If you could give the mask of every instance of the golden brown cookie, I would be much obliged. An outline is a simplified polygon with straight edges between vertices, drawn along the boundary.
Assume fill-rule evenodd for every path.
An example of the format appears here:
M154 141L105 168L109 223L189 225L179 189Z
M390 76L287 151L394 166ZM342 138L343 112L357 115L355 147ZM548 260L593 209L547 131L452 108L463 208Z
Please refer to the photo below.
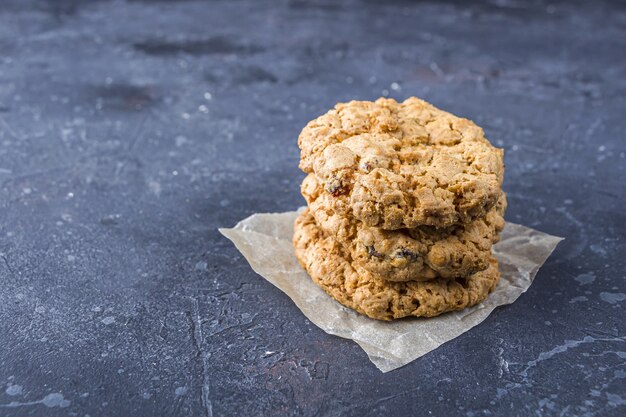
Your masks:
M451 278L470 275L487 268L490 263L492 245L498 241L498 235L504 226L504 213L506 206L506 199L503 192L498 202L483 218L478 218L468 223L442 228L423 226L411 229L386 230L376 227L370 227L355 219L343 210L335 210L335 199L327 193L314 175L310 174L303 181L301 191L315 220L323 232L333 237L350 255L352 263L383 279L394 281L424 281L438 277Z
M388 320L410 316L433 317L449 311L459 310L482 302L495 287L500 277L496 260L492 256L489 268L465 278L447 279L439 278L424 282L411 281L407 282L391 282L377 278L367 271L352 264L350 256L333 238L323 233L308 210L304 210L295 222L293 242L296 256L313 280L331 296L342 304L374 319Z
M307 173L314 173L324 185L326 192L339 202L339 206L349 208L353 215L367 225L386 229L413 228L424 225L446 227L484 216L498 201L503 177L503 151L492 146L485 137L482 129L469 120L460 118L441 110L422 100L413 97L399 103L392 99L379 99L374 102L358 101L337 104L334 109L307 124L299 136L298 143L301 150L300 168Z

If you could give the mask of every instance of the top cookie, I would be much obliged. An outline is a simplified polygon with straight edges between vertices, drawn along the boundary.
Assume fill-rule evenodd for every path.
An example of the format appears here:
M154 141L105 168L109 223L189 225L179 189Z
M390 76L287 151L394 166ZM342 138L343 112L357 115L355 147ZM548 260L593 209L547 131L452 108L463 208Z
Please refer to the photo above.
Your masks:
M367 225L386 229L413 228L424 225L444 227L471 221L486 214L496 203L500 195L504 169L503 150L493 147L485 137L483 130L472 122L443 111L422 100L413 97L399 103L392 99L380 98L374 102L358 101L337 104L334 109L307 124L299 136L298 143L301 150L300 168L307 173L314 173L324 185L327 193L351 208L353 215Z

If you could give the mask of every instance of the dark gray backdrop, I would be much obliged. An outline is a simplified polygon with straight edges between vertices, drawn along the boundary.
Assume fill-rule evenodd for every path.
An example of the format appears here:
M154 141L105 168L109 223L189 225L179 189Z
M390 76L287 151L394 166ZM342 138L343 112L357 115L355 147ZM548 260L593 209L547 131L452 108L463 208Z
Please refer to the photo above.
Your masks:
M623 3L497 1L468 5L463 2L287 1L1 1L0 6L0 381L0 416L100 416L467 415L625 415L625 400L625 177L626 9ZM506 190L509 194L508 219L566 238L516 304L498 309L478 327L400 370L382 375L354 343L327 335L306 320L288 298L253 272L231 244L215 231L255 212L284 211L300 207L297 135L302 126L340 100L376 98L382 94L401 99L415 94L480 124L494 143L506 149Z

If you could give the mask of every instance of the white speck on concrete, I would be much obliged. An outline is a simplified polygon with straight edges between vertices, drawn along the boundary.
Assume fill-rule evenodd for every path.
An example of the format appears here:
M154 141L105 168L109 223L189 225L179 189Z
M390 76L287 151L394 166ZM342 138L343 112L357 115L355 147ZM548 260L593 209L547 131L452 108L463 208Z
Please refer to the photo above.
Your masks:
M208 266L207 262L201 261L200 261L195 264L195 270L200 271L207 271L208 267Z
M8 387L7 387L5 391L7 395L12 396L21 395L23 391L23 387L20 385L14 384L16 385L11 385Z
M181 147L190 142L189 139L184 136L180 135L175 137L175 144L177 147Z
M600 298L604 301L611 304L615 304L620 303L625 300L626 300L626 294L624 293L617 293L601 292L600 294Z
M115 318L111 316L107 316L102 319L101 322L106 325L109 325L115 322Z
M182 387L178 387L175 389L175 393L177 396L181 396L186 394L188 390L188 388L186 387L180 386Z
M46 395L43 399L36 401L21 402L13 401L7 404L0 404L0 408L15 408L25 406L29 406L33 405L42 404L47 407L58 407L65 408L69 406L71 402L65 399L61 393L53 393Z
M44 397L41 403L47 407L59 407L64 408L70 406L70 401L65 399L63 395L59 393L51 393Z
M575 280L579 282L580 285L584 285L589 284L595 281L595 276L596 275L591 272L587 273L584 273L579 275L575 277Z
M156 181L149 181L148 183L148 187L150 191L158 197L161 194L162 188L160 183Z

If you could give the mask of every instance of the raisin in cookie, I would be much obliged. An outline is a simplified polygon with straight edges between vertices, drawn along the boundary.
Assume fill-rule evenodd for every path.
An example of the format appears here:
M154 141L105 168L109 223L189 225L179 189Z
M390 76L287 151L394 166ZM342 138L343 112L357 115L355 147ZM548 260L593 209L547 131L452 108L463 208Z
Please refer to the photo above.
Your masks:
M380 98L374 102L358 101L337 104L334 109L307 124L299 136L298 143L301 150L300 168L305 172L315 174L324 185L326 192L350 208L353 215L367 225L386 229L413 228L424 225L444 227L467 222L484 215L498 202L503 178L503 151L492 146L485 137L482 129L469 120L460 118L441 110L422 100L413 97L399 103L392 99Z
M506 206L505 194L501 193L498 203L482 218L478 218L469 223L442 228L427 226L410 229L387 230L380 228L367 226L335 206L339 203L327 193L314 175L310 174L304 180L301 188L302 194L307 202L310 212L323 232L333 237L351 255L352 263L383 279L391 281L426 281L437 277L450 278L470 275L488 268L490 263L492 245L498 241L499 233L504 227L504 213Z
M410 316L433 317L449 311L459 310L482 302L495 287L500 277L496 260L492 257L489 261L489 268L468 277L447 280L440 278L424 282L411 281L407 282L392 282L379 279L367 271L353 264L349 254L331 237L323 233L308 210L304 210L295 222L293 241L296 256L313 280L331 296L342 304L374 319L388 320Z

